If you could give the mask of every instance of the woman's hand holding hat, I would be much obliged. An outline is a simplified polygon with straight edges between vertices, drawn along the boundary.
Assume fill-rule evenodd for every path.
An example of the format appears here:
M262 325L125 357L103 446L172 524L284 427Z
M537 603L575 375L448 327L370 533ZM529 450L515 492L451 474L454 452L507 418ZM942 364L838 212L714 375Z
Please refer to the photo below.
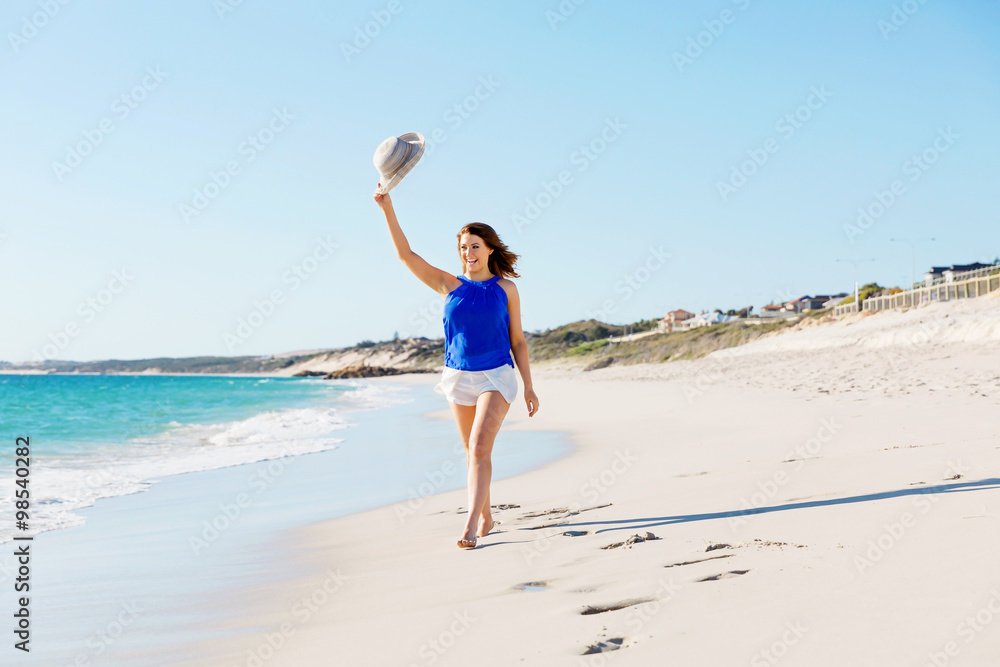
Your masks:
M375 203L384 211L388 208L392 208L392 202L389 194L382 192L381 183L379 183L374 194Z

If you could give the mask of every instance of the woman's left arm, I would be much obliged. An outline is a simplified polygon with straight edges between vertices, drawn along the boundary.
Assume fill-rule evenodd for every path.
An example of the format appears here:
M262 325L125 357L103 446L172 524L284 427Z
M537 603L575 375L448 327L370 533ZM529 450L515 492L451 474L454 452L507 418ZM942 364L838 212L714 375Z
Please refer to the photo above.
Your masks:
M511 348L511 352L522 379L524 387L524 396L530 418L537 412L539 406L538 399L534 391L530 373L528 349L521 325L519 295L516 287L513 282L508 280L506 292L508 297L509 333Z

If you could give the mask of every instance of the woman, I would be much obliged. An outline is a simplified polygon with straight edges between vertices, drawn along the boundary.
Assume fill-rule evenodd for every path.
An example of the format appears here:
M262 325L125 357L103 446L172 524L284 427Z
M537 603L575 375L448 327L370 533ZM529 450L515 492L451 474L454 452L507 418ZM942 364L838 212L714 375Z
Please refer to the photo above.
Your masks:
M529 418L538 411L538 399L532 387L527 346L521 327L518 290L507 276L520 277L513 269L518 256L507 249L491 226L481 223L466 224L458 234L458 249L464 273L457 276L432 266L411 250L397 220L390 197L377 189L374 199L383 212L398 256L412 273L444 298L445 350L445 372L435 390L448 398L467 454L469 511L462 537L456 542L459 548L475 548L478 537L486 536L493 528L489 490L492 472L491 453L495 437L517 391L514 360L521 375Z

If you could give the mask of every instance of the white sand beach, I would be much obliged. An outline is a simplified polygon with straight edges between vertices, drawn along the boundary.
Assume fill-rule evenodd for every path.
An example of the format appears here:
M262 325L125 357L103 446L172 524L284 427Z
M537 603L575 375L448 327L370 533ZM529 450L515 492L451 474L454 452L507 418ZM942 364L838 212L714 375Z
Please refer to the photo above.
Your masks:
M246 592L247 616L261 631L205 647L197 664L258 665L811 665L995 665L1000 658L1000 522L1000 299L986 297L900 312L888 312L787 332L695 361L601 369L532 369L541 410L529 420L523 401L512 406L504 430L554 429L572 434L573 454L534 471L493 483L492 500L500 525L471 552L456 549L466 499L464 490L431 495L407 506L392 506L316 524L273 546L275 557L300 563L299 579ZM376 380L424 384L430 392L436 375ZM439 418L452 419L443 402Z

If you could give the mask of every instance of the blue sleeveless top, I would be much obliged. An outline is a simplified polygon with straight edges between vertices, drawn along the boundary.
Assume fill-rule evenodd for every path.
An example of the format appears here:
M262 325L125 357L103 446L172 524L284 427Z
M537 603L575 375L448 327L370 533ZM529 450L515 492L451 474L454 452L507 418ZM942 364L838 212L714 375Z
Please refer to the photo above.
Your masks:
M510 352L509 320L506 292L497 283L499 276L494 276L485 281L474 281L458 274L462 284L447 295L444 308L445 354L445 367L471 371L487 370L506 365L514 366Z

